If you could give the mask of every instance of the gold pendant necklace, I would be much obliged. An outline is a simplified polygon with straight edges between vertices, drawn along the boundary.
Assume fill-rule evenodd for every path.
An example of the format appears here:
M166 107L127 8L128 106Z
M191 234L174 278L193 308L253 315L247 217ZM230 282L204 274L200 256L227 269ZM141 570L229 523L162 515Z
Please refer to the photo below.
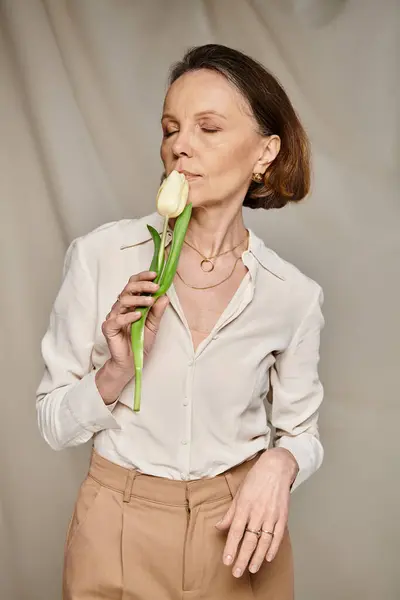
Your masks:
M201 256L203 260L201 261L200 266L203 272L208 273L212 272L215 267L213 260L214 259L229 253L233 251L246 241L247 237L247 231L246 233L246 237L241 240L237 245L230 249L226 251L220 253L213 256L207 257L201 253L198 249L185 240L184 239L184 243L186 244L194 250ZM207 289L205 288L199 288L202 289Z
M205 290L213 288L218 286L227 281L233 274L235 270L237 264L240 259L241 261L241 257L239 255L236 260L231 271L228 276L221 281L215 284L203 287L195 286L188 284L176 270L176 273L179 278L186 286L195 290Z

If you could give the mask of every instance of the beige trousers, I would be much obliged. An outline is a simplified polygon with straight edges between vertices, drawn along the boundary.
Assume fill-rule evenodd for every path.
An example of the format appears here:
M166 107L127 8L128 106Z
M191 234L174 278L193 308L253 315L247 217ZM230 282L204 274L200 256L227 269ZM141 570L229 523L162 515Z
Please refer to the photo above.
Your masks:
M63 584L63 596L64 600L269 600L293 600L293 570L291 546L288 532L273 563L264 562L258 573L252 575L247 569L240 579L233 578L232 568L224 565L221 559L227 535L215 529L215 524L225 514L241 482L257 457L213 478L185 482L145 475L112 463L93 452L89 473L81 487L66 539Z

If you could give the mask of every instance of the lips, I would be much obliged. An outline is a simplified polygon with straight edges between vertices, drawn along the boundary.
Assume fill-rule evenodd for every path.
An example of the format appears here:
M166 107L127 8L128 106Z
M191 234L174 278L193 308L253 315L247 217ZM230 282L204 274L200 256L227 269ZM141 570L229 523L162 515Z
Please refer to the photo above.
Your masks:
M191 178L200 177L200 175L195 173L190 172L183 169L177 169L177 171L184 174L186 178L190 179Z

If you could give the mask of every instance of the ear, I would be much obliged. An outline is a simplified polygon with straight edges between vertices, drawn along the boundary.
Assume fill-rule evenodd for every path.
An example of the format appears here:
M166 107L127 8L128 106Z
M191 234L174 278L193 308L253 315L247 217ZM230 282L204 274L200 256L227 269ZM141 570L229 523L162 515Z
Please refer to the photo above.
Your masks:
M272 136L264 137L262 141L261 152L258 160L254 167L253 172L262 174L266 171L268 167L275 159L279 152L281 145L281 141L279 135L270 135Z

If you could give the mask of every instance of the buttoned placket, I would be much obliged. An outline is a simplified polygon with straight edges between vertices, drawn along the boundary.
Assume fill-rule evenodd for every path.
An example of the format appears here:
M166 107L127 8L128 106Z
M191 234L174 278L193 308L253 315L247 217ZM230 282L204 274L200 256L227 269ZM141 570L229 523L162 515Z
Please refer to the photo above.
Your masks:
M216 339L219 332L228 324L238 317L252 300L254 293L254 284L256 272L256 265L246 251L243 256L243 261L249 270L232 299L220 317L209 335L198 347L196 351L194 350L189 326L180 303L173 283L167 293L172 307L179 317L186 330L190 344L188 344L189 352L188 365L184 389L184 396L181 407L182 411L182 428L179 451L181 468L181 476L182 480L190 480L191 429L193 404L193 391L196 365L199 357L206 349L212 341Z
M190 463L191 441L191 430L193 401L193 392L195 372L196 365L196 361L191 359L188 364L187 372L184 389L184 397L183 397L181 409L183 413L181 421L182 423L182 433L180 443L181 460L182 470L181 475L183 480L189 479L190 475Z

